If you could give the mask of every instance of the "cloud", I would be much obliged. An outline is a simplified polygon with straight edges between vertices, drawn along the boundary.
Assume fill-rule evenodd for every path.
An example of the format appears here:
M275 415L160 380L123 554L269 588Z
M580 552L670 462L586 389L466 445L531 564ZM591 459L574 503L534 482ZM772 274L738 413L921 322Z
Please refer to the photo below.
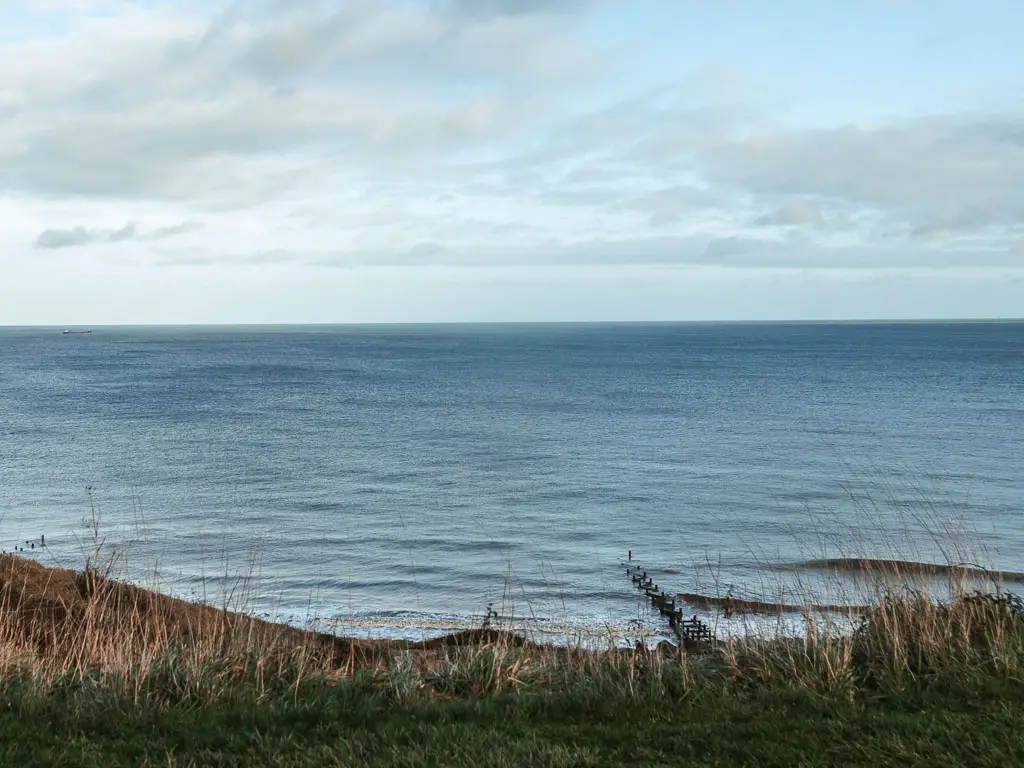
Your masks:
M97 238L96 234L81 227L63 230L57 229L48 229L39 234L35 241L36 247L44 249L54 249L84 245L95 242Z
M1009 250L983 249L944 250L925 246L826 246L790 240L699 233L687 236L655 236L624 238L595 237L572 242L551 241L526 246L489 244L473 247L424 242L405 248L386 250L359 247L291 249L282 248L249 252L204 253L191 249L162 252L155 264L166 267L290 267L339 269L440 268L470 268L474 269L558 267L569 268L629 267L720 268L747 270L807 269L831 271L862 272L867 276L894 269L927 270L962 268L1012 268L1020 266L1020 257Z
M49 250L83 246L98 243L115 243L129 241L156 241L174 237L201 229L203 225L197 222L183 222L176 225L157 228L149 233L140 233L135 223L129 223L118 229L89 229L79 226L66 229L45 229L34 240L35 246L40 249Z
M287 263L293 260L292 254L284 249L274 249L256 252L242 258L243 263L254 265L277 264Z
M614 207L624 210L632 210L647 216L650 227L659 228L691 219L698 213L703 213L720 208L725 201L711 191L694 185L680 184L672 186L660 188L634 196L615 204ZM603 193L606 200L609 192L604 188Z
M1024 114L950 114L896 121L874 127L846 125L833 128L806 128L777 122L769 113L740 106L694 107L678 89L662 89L579 117L555 134L562 155L538 155L536 163L568 168L557 187L545 193L563 203L641 212L649 226L661 228L711 220L726 223L740 234L748 227L798 231L809 237L852 239L862 243L960 241L1006 248L1024 215ZM523 169L534 160L528 156L508 161Z
M819 206L811 202L799 200L793 200L785 203L771 213L764 214L755 220L756 224L764 226L797 226L815 224L821 224L823 220L822 212Z
M362 265L678 265L918 268L1002 263L1017 251L1024 205L1024 118L1016 113L950 113L856 125L801 124L782 120L739 69L694 61L643 78L628 45L605 41L608 0L428 0L235 3L218 16L197 3L51 0L51 9L80 8L39 38L0 46L0 194L42 211L17 236L43 250L168 240L198 230L201 217L209 229L180 249L142 254L143 263L301 268ZM44 228L51 221L119 222L129 218L145 226Z
M476 17L487 16L542 14L574 12L593 4L593 0L450 0L448 7L456 14Z
M490 3L485 17L466 12L454 23L450 13L423 4L356 1L348 3L258 4L207 21L166 7L134 8L98 23L75 25L68 35L30 44L0 46L0 77L6 84L1 99L10 99L14 117L0 122L0 188L21 193L165 199L219 198L249 189L255 202L346 167L349 173L402 174L416 167L429 167L510 138L545 107L549 85L582 75L595 60L566 30L564 18L531 12L555 7L548 3ZM269 176L278 181L268 189L259 181Z
M128 240L137 239L138 237L137 226L133 223L128 223L122 228L106 233L106 238L111 242L120 242Z
M204 226L201 222L187 221L176 225L156 228L151 234L150 239L164 239L201 230Z
M728 185L764 200L786 200L790 207L808 196L851 211L866 210L882 212L890 224L905 227L907 234L922 235L940 230L963 233L1016 226L1024 213L1024 158L1024 116L967 117L950 115L869 128L850 126L829 129L758 132L742 140L721 143L702 158L702 170L710 182Z

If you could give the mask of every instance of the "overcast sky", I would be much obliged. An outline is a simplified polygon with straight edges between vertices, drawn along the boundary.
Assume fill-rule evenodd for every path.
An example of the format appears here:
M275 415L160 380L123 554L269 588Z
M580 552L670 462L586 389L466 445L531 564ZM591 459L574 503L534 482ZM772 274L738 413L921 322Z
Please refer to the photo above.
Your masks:
M1019 0L251 0L4 0L0 5L0 324L899 318L1024 316L1024 4Z

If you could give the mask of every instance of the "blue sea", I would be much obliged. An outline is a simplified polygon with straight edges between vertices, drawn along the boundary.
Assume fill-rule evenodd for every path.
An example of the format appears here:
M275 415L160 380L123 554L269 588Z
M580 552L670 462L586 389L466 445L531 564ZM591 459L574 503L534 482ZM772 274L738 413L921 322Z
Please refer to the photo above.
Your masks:
M0 550L20 549L48 564L80 568L96 546L131 578L193 599L243 599L245 610L298 623L312 619L346 633L416 637L480 623L489 605L505 620L562 632L655 627L621 565L631 551L667 591L777 598L820 586L776 567L821 557L889 557L935 561L966 558L999 568L1024 571L1024 323L622 324L95 328L89 335L65 335L55 328L0 328Z

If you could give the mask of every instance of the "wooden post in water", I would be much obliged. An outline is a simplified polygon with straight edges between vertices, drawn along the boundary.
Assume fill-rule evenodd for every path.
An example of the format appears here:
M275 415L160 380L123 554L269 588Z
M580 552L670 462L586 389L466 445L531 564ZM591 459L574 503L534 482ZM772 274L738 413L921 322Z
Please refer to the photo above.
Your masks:
M688 620L684 620L682 608L678 606L676 599L664 593L648 574L646 570L632 564L632 551L628 549L628 559L625 571L638 590L642 590L646 598L650 600L652 607L658 610L661 615L667 617L669 625L683 646L690 647L714 642L714 637L708 625L701 621L697 615Z

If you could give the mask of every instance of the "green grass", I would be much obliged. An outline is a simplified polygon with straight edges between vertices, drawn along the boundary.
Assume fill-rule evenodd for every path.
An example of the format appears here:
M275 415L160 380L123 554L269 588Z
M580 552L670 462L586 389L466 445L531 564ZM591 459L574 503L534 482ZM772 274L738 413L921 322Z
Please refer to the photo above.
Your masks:
M317 636L117 585L9 559L11 571L0 598L0 766L380 766L761 765L795 766L860 765L1024 765L1024 602L1012 594L964 594L942 603L912 590L884 591L853 634L821 628L799 638L737 638L693 654L611 648L605 652L524 644L505 632L469 633L440 644L342 644L343 653Z
M621 692L505 693L478 699L443 700L419 695L404 703L364 682L306 688L300 695L260 703L243 689L234 700L214 707L160 706L101 696L82 688L39 699L7 690L0 720L0 764L15 766L384 766L757 765L799 766L824 765L1024 765L1024 686L1018 681L990 679L985 684L951 687L927 686L895 693L838 698L817 696L804 689L770 687L750 692L706 689L676 697L652 690L632 697Z

